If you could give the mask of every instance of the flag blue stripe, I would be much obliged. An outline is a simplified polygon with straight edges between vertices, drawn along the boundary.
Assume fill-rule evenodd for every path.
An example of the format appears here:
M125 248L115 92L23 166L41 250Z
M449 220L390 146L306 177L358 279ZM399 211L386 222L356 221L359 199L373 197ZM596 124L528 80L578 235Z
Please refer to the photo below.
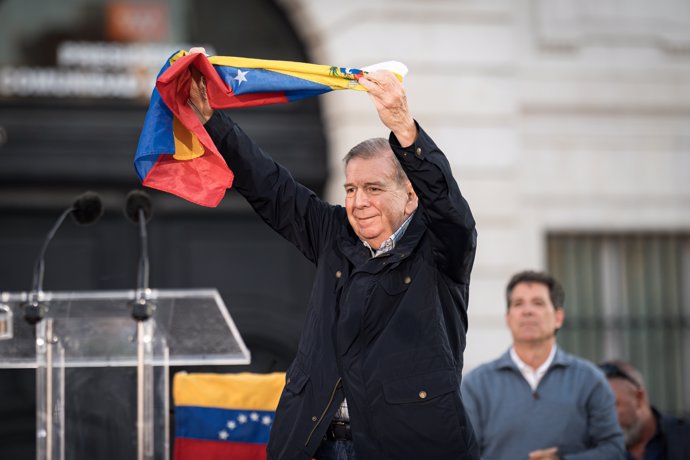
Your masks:
M295 101L323 94L333 90L330 88L320 90L310 90L292 91L286 94L287 98L289 102Z
M154 89L151 99L150 105L145 117L144 124L135 155L135 168L140 180L144 179L157 160L160 154L174 154L175 148L174 144L173 125L173 114L163 101L157 89Z
M160 154L174 154L173 115L171 111L163 101L157 89L154 88L152 94L149 108L147 112L135 155L134 160L134 164L137 175L143 181L157 160ZM173 53L166 61L164 65L159 72L157 78L161 76L170 66L170 59L177 53Z
M176 406L175 413L176 436L182 438L189 438L205 440L266 444L268 443L270 431L275 413L271 411L238 410L192 406Z
M314 96L332 90L332 88L326 85L308 80L264 69L239 69L234 67L216 65L214 67L225 83L231 87L235 95L249 94L269 92L285 92L288 96L291 92L312 91ZM244 73L245 82L236 78L240 70Z

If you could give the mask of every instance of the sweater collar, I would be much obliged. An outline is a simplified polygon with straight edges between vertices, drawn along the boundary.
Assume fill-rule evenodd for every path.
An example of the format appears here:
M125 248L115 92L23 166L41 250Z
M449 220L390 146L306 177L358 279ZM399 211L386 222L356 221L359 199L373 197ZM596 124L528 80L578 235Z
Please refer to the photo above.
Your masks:
M563 351L560 347L556 346L556 352L549 369L557 366L566 367L572 363L573 359L569 354ZM510 348L496 360L496 367L499 369L511 369L520 372L517 366L512 359L510 355Z

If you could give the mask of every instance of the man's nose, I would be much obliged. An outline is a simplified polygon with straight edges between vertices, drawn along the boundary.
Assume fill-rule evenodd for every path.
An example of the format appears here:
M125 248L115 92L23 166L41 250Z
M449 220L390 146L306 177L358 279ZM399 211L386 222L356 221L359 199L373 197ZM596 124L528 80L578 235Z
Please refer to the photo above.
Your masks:
M368 196L365 191L361 190L357 190L356 192L355 190L354 203L355 207L364 207L368 205L369 201Z
M521 310L523 315L528 316L530 316L534 314L534 309L533 305L529 304L525 304Z

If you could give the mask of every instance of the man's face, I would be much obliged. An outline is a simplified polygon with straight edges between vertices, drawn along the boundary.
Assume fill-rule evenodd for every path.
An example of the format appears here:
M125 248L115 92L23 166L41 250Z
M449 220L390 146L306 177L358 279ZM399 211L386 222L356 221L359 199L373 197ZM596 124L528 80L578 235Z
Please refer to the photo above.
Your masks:
M556 330L561 327L564 316L563 308L555 308L550 299L548 287L544 283L534 282L520 282L513 289L510 296L510 302L506 317L507 324L512 334L515 343L535 343L553 338Z
M626 380L618 378L609 378L608 382L615 396L616 404L617 417L625 438L626 446L630 446L636 444L639 440L642 434L643 422L639 414L641 408L644 401L640 390L631 383Z
M416 208L417 202L416 196L409 181L405 184L401 184L396 181L394 159L391 153L367 159L354 157L348 162L345 172L346 210L350 224L359 238L367 242L373 249L378 249L382 243L394 233Z

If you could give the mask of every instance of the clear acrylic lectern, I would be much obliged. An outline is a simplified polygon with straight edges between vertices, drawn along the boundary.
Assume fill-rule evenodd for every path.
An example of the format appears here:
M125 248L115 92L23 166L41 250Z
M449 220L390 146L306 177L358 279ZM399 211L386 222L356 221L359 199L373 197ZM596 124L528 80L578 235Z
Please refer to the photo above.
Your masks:
M28 293L0 293L0 368L36 368L37 406L37 460L59 460L91 458L169 459L169 366L249 364L249 352L216 289L199 290L146 290L146 299L155 306L150 320L138 322L131 317L131 304L139 297L136 291L51 292L40 293L39 301L46 307L45 317L33 328L24 319L23 305L30 299Z

